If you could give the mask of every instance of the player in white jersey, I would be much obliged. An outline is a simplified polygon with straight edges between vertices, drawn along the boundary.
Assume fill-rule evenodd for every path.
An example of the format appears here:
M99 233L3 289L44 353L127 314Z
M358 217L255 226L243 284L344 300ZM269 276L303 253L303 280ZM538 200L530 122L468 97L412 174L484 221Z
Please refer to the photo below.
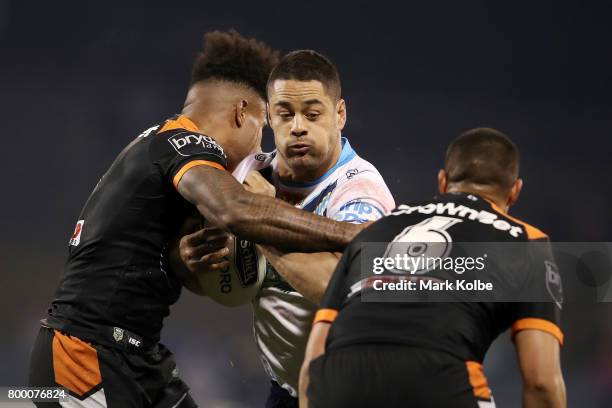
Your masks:
M376 220L393 209L394 201L382 177L373 165L358 156L346 138L341 137L340 133L346 121L346 106L340 95L340 82L336 67L326 58L311 50L294 51L284 57L273 71L268 82L269 120L275 136L276 152L268 154L260 153L244 160L233 174L240 181L246 178L248 184L266 184L265 177L276 190L276 195L304 210L341 221L360 223ZM253 303L255 338L266 370L273 381L266 407L297 407L299 373L314 314L337 262L340 254L324 253L313 254L308 264L292 262L291 254L285 254L274 248L262 248L270 263L262 290ZM182 239L182 245L194 241ZM186 264L193 260L183 257ZM255 168L261 172L250 173ZM181 251L182 254L196 251Z

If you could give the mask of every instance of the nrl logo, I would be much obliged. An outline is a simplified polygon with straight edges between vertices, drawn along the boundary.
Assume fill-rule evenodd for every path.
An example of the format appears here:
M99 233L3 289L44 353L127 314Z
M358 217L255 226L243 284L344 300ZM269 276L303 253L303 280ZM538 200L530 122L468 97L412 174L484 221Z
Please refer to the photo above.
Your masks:
M123 329L116 327L114 327L113 334L113 338L118 342L122 340L124 334Z

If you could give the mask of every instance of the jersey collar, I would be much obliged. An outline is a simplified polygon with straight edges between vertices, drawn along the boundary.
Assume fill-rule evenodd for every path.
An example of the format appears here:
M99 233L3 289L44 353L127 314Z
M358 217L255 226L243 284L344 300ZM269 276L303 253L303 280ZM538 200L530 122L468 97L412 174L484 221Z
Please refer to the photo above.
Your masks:
M323 175L317 179L313 181L307 182L301 182L283 181L279 179L279 185L282 187L292 189L300 189L313 187L321 183L337 170L340 167L346 164L356 156L356 153L351 146L347 138L341 136L341 140L342 148L341 153L336 163Z

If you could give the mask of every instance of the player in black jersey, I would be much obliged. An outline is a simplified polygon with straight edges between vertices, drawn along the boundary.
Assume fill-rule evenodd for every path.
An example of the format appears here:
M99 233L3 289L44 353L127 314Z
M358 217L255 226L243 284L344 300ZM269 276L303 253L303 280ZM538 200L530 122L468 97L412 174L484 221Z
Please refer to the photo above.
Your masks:
M560 327L561 285L547 236L542 231L508 215L507 210L518 198L522 185L518 175L518 150L506 136L492 129L481 128L466 132L452 142L447 151L445 165L438 178L441 196L430 200L403 205L359 234L344 253L332 278L314 322L300 379L300 407L429 407L486 408L495 406L481 366L486 352L498 334L511 327L523 381L523 403L525 407L565 407L565 390L558 357L563 337ZM441 263L403 265L392 261L400 254L411 260L431 253L456 266L454 271L443 268ZM415 291L406 291L403 299L385 302L384 283L389 293L401 280L414 282ZM469 300L465 292L452 289L479 280L495 289ZM431 286L451 282L446 298L436 299ZM475 242L494 243L485 247L499 252L482 256ZM386 266L376 269L386 259L392 259ZM464 271L470 257L472 270Z
M167 245L177 238L179 227L196 208L209 222L223 230L257 242L309 250L342 250L361 228L354 225L336 222L301 211L282 201L248 192L232 177L231 172L242 159L259 148L265 119L265 89L268 76L277 61L277 53L261 42L232 33L214 32L206 35L204 50L198 57L193 68L192 81L182 113L148 129L122 151L92 192L80 215L69 244L69 254L58 290L37 338L31 357L30 385L38 387L59 385L69 389L72 406L149 407L189 407L195 405L176 369L172 354L159 342L162 323L181 291L181 282L168 266Z

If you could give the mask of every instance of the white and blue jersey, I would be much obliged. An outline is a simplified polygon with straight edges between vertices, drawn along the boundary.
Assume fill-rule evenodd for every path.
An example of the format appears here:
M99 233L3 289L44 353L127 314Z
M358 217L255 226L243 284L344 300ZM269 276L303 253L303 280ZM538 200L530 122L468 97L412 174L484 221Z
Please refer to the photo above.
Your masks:
M346 138L342 138L342 151L337 163L318 179L307 183L288 183L280 180L277 171L277 159L275 153L263 153L252 156L242 162L233 174L241 182L251 170L271 167L270 179L276 188L277 197L296 204L298 208L339 221L358 223L377 220L392 210L395 206L394 200L382 177L373 165L357 155ZM258 297L253 301L254 321L254 333L264 367L273 380L288 391L292 396L297 397L299 373L312 323L317 306L294 289L269 264L265 280Z

